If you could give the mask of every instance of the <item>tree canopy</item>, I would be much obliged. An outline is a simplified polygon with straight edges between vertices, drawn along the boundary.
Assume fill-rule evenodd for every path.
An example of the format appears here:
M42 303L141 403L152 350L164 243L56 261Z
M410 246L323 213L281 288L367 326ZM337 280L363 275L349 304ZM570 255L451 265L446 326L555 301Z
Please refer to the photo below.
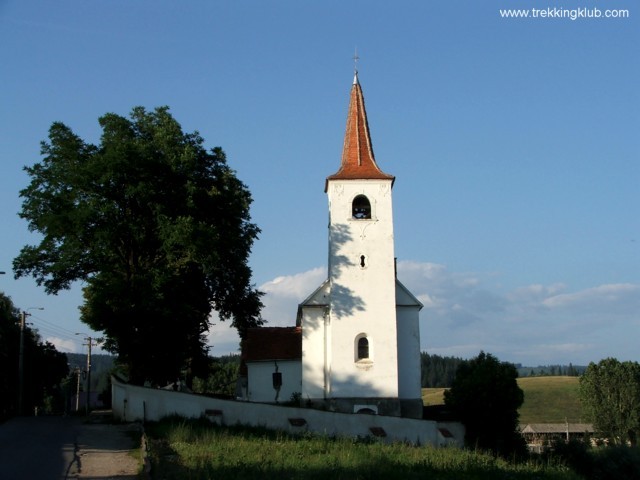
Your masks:
M524 401L524 394L517 384L517 369L513 364L500 361L490 354L481 352L478 356L459 365L451 388L444 393L445 404L451 409L465 426L466 430L465 441L469 447L490 450L497 454L505 455L524 451L524 443L518 431L518 409Z
M590 363L585 372L580 378L580 395L583 408L599 434L614 444L621 445L629 443L636 446L640 430L640 363L627 361L621 362L613 358L602 359L598 364Z
M421 384L422 388L444 387L451 387L458 367L465 360L455 357L451 357L428 354L427 352L421 352Z
M26 414L32 412L35 406L43 407L46 401L53 399L61 401L60 382L67 375L68 369L66 355L56 350L52 344L42 341L37 332L26 325L23 334L23 386L22 409ZM0 393L0 420L18 412L20 332L20 313L8 296L0 291Z
M43 161L25 169L30 177L30 184L20 192L23 202L20 216L28 221L30 230L41 233L40 244L24 246L14 261L16 276L32 275L50 294L69 288L73 282L82 281L84 300L81 310L81 320L106 336L105 348L118 356L134 383L171 381L186 373L187 379L204 364L207 352L204 334L208 331L210 314L214 308L221 320L230 320L242 337L247 327L261 325L261 293L252 286L248 257L260 229L250 221L251 194L229 166L221 147L206 151L199 133L185 133L165 106L151 112L136 106L128 118L110 112L99 119L102 135L99 145L88 144L61 122L53 123L49 131L49 141L42 144Z

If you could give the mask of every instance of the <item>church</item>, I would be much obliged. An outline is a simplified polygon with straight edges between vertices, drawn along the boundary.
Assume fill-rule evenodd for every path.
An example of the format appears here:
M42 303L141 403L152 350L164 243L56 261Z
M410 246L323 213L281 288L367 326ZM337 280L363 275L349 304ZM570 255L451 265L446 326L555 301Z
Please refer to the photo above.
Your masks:
M299 305L295 327L261 327L248 330L242 344L241 380L237 396L247 401L274 403L294 402L304 406L346 413L365 413L422 419L419 313L422 305L397 278L394 244L392 193L395 177L382 171L375 160L362 90L356 70L351 88L342 158L338 170L326 178L324 189L328 197L329 227L328 278Z

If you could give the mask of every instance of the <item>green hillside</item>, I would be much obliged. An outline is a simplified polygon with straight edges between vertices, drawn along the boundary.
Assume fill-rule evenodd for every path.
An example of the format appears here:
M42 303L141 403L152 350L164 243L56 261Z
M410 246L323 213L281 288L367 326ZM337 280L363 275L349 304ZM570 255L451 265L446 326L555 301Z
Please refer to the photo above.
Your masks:
M519 411L521 424L536 423L562 423L566 421L573 423L578 423L586 421L582 415L582 411L578 393L579 377L559 376L542 376L540 377L527 377L518 379L518 383L525 396L524 403ZM444 403L443 398L444 388L429 388L422 389L424 405L436 405Z
M581 423L586 421L582 414L582 410L578 392L579 386L579 377L565 376L544 376L540 377L533 377L519 378L518 383L525 395L525 402L519 411L521 424L534 423L562 423L566 421L573 423Z

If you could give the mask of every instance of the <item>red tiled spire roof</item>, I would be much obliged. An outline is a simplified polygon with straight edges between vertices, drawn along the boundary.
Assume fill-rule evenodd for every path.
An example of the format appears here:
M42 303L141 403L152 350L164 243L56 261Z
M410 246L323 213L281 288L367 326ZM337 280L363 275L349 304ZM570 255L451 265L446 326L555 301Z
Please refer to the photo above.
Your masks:
M363 95L356 71L350 96L350 100L342 158L340 169L334 174L327 177L327 182L325 186L325 192L329 180L388 179L393 181L395 177L382 172L375 161L369 130Z

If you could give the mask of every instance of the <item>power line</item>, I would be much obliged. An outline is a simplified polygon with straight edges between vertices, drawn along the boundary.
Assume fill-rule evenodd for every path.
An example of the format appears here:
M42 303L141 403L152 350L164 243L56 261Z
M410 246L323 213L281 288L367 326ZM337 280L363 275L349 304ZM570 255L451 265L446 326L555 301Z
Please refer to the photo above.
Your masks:
M67 329L50 321L44 319L40 317L33 315L32 314L32 319L35 319L51 326L65 332L69 335L74 335L75 333L76 332Z
M42 325L32 324L32 329L39 333L43 332L49 335L54 335L60 338L69 340L73 340L74 338L65 332L46 325Z

